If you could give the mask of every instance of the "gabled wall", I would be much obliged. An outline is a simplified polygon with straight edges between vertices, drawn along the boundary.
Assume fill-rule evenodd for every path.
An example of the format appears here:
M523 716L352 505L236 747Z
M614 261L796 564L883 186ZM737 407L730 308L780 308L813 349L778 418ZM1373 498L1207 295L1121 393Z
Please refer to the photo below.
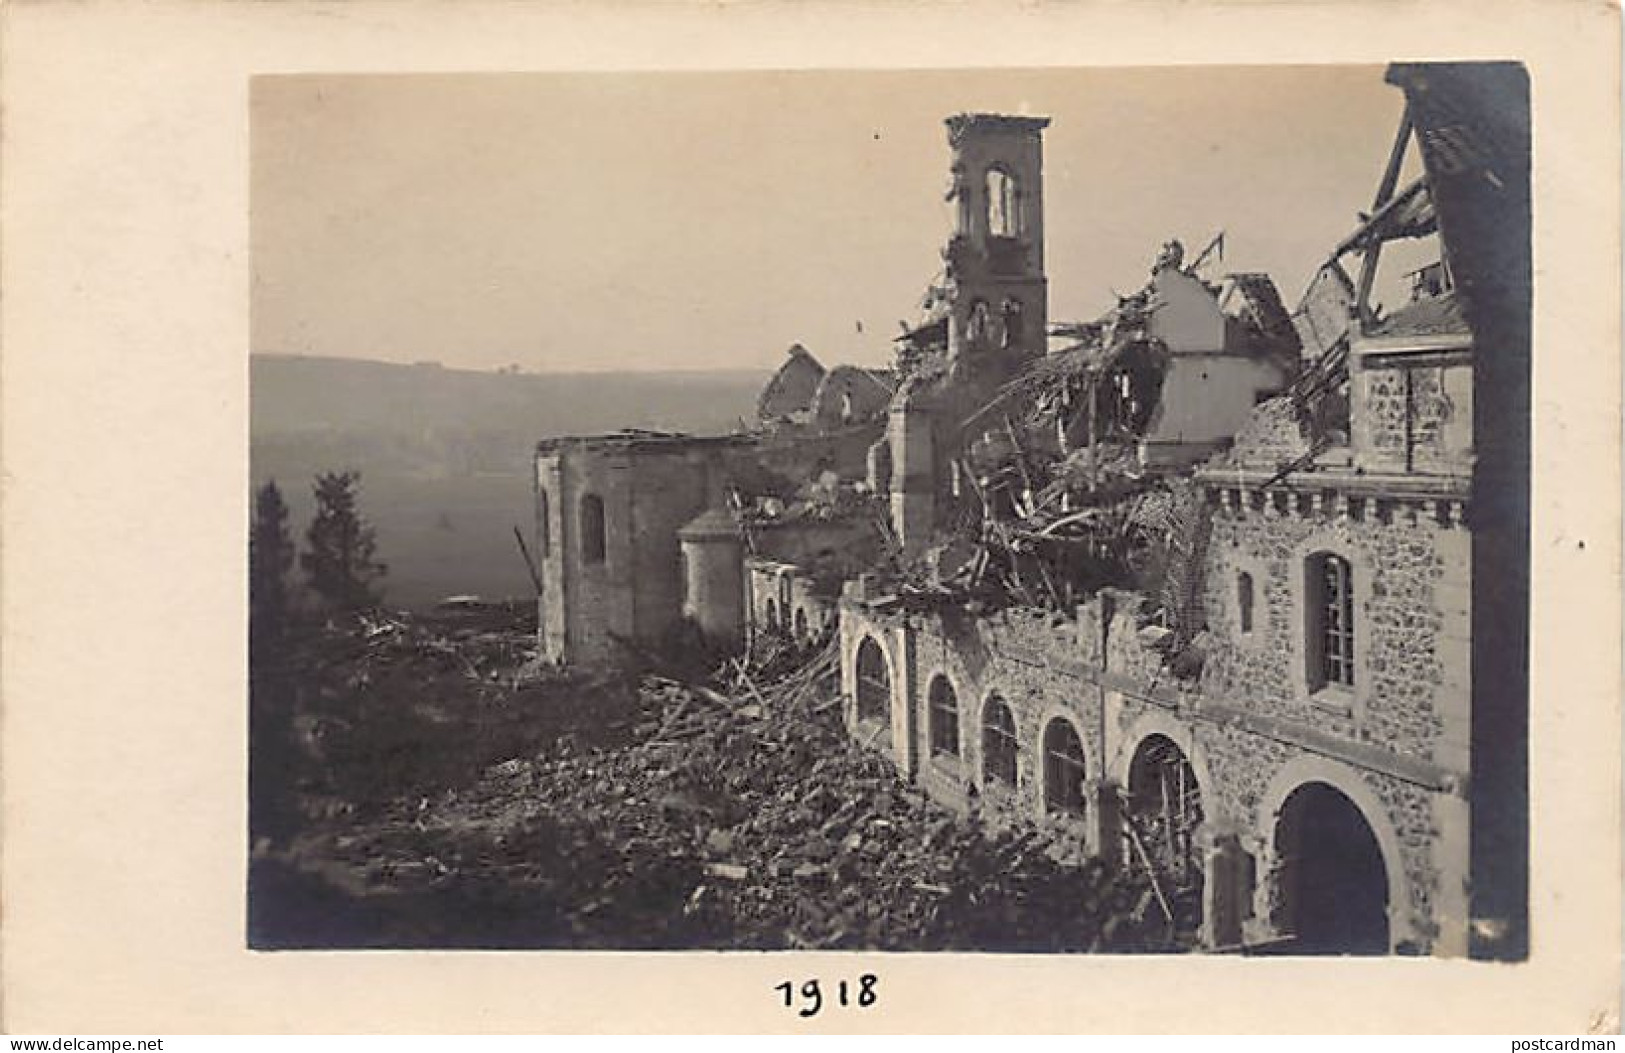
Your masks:
M1175 267L1167 267L1156 272L1150 283L1155 309L1148 322L1148 332L1154 338L1162 341L1170 352L1177 354L1188 352L1210 352L1225 349L1225 319L1214 293L1197 277Z
M1186 353L1172 356L1161 387L1159 403L1141 443L1142 462L1149 465L1187 464L1201 459L1223 447L1239 431L1259 401L1282 390L1288 382L1283 368L1266 358L1222 353Z
M1284 389L1289 379L1286 368L1279 361L1237 341L1236 325L1222 311L1215 291L1198 277L1172 266L1155 272L1150 285L1153 310L1147 323L1148 334L1165 345L1169 358L1157 405L1141 443L1140 458L1145 465L1167 466L1196 463L1223 447L1245 424L1257 402Z

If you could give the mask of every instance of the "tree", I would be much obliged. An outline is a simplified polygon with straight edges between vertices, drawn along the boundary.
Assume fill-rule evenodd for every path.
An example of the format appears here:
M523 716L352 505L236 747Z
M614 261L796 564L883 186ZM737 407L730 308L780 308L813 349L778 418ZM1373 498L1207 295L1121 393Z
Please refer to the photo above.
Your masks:
M263 641L277 637L286 623L290 608L287 577L295 561L295 548L288 526L288 510L274 478L257 491L249 547L250 569L250 624L254 639Z
M291 830L297 813L292 793L291 763L296 755L285 629L292 611L288 577L295 561L295 545L288 527L289 511L274 479L257 491L249 542L250 583L249 814L251 837L279 837Z
M375 560L376 538L373 529L363 521L357 509L360 476L357 471L321 473L315 480L316 513L307 531L307 551L301 555L301 563L312 589L333 612L349 612L373 605L379 600L372 584L387 572L386 565Z

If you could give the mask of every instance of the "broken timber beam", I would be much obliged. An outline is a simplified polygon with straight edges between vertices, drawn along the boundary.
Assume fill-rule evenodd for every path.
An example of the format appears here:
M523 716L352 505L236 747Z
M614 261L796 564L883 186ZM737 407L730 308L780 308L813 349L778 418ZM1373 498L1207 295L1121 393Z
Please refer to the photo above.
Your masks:
M1162 889L1153 863L1140 837L1130 812L1124 811L1124 825L1143 865L1158 903L1170 925L1174 924L1174 916L1170 903Z

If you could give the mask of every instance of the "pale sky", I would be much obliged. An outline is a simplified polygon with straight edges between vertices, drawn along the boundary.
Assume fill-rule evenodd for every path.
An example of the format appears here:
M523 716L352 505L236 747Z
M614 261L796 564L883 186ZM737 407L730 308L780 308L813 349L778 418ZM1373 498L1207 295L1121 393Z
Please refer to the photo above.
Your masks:
M252 94L253 350L493 368L516 362L528 371L775 368L796 341L828 363L888 364L899 320L915 320L918 298L937 271L948 221L946 115L969 110L1047 115L1044 186L1051 321L1090 319L1143 282L1160 243L1177 236L1194 255L1219 228L1227 231L1225 261L1209 272L1267 270L1292 307L1316 265L1370 205L1402 111L1402 93L1383 82L1381 66L857 72L310 76L256 78Z

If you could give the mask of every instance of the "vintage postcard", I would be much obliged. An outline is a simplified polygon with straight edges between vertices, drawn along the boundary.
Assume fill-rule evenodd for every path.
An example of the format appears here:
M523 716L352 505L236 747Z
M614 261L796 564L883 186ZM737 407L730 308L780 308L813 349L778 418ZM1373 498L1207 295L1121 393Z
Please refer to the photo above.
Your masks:
M1460 6L905 7L75 6L40 3L8 11L5 152L5 1005L7 1029L37 1031L1617 1031L1619 996L1619 63L1616 8L1508 3L1492 26Z

